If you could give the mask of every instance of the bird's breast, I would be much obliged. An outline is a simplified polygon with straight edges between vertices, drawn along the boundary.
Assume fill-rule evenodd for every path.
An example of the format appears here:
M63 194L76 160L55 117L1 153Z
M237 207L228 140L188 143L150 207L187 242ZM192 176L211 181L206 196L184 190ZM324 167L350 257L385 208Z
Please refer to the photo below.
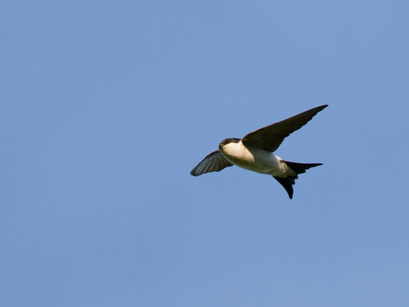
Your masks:
M235 143L231 143L224 145L221 149L222 153L228 161L242 168L253 171L258 173L267 174L273 174L279 170L280 165L279 158L269 151L261 148L248 148L242 144L241 140L240 142Z

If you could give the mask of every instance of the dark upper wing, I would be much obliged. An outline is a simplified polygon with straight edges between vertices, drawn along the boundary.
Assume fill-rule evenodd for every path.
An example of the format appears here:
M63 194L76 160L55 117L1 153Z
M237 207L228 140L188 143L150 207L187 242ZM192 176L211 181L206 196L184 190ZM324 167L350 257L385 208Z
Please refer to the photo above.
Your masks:
M192 170L190 174L194 176L198 176L205 173L212 172L216 172L220 171L225 168L234 165L228 161L222 154L219 150L213 152L208 155Z
M293 132L299 129L309 121L319 112L329 105L322 105L299 114L284 120L265 127L252 132L246 135L242 140L244 145L254 145L258 147L261 147L270 151L273 152L277 149L285 138Z

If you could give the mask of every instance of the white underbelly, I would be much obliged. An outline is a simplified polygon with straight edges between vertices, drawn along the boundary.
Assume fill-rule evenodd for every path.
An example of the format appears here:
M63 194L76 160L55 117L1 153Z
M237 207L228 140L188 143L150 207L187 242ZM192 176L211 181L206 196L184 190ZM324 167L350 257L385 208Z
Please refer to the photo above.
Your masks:
M242 168L259 173L273 175L280 172L280 168L285 166L285 164L281 162L282 160L271 152L260 148L246 148L241 142L232 144L234 146L229 146L229 144L222 149L223 156L232 163Z

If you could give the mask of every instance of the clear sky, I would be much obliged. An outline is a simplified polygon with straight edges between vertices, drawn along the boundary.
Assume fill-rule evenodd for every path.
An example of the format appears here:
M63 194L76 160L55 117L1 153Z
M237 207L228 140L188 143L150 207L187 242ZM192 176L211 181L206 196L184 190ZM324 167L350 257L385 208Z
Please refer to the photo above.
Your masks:
M409 189L407 185L409 114L409 1L17 1L0 2L0 202L0 299L2 306L187 306L262 306L409 306ZM226 137L237 137L322 104L330 104L309 123L286 139L275 153L287 161L318 162L325 164L301 174L295 186L292 201L274 178L233 167L195 178L188 173Z

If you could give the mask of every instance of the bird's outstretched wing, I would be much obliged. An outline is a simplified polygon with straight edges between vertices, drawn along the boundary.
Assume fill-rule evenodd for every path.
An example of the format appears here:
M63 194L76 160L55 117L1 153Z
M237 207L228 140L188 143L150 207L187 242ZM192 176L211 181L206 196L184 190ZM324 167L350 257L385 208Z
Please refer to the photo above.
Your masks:
M303 126L309 121L319 112L329 105L322 105L299 114L284 120L265 127L252 132L246 135L242 140L243 144L247 146L252 145L266 149L273 152L278 148L285 138L293 132L299 129Z
M225 168L234 165L228 161L222 154L219 150L213 152L208 155L192 170L190 174L194 176L198 176L205 173L212 172L216 172L220 171Z

